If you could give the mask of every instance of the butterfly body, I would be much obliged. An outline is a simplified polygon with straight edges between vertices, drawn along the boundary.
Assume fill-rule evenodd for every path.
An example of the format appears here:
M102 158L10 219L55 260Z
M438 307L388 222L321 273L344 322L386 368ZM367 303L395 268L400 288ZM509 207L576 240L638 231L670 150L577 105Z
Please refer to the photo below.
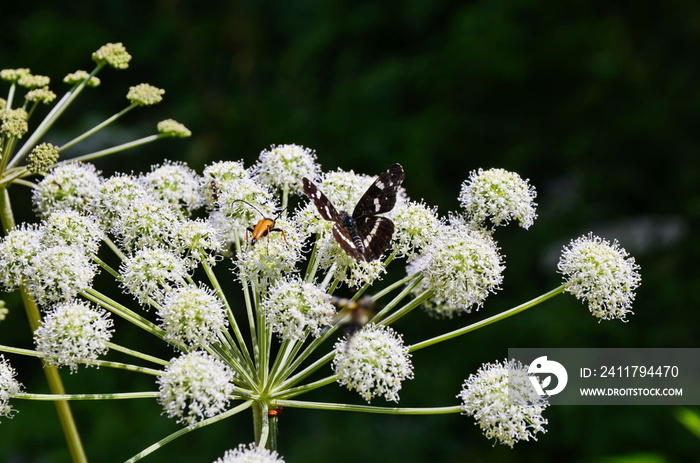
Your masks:
M346 253L358 261L370 261L378 259L389 246L394 230L394 224L390 219L376 215L390 211L394 207L398 190L404 178L404 171L400 164L395 164L390 167L377 178L362 196L351 214L344 211L338 211L320 189L307 178L303 178L304 192L309 199L313 201L320 215L326 220L334 222L332 232L335 239Z

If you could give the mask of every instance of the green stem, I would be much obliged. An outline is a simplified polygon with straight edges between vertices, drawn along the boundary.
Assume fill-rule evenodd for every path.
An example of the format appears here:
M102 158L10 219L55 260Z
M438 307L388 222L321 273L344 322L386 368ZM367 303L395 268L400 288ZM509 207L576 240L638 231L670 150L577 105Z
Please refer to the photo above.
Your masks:
M154 376L159 376L163 374L163 371L134 365L117 362L101 360L97 360L89 364L93 365L93 364L99 367L106 367L125 370L135 372L142 373Z
M42 356L38 351L33 350L18 348L10 346L0 345L0 352L3 352L13 354L23 355L41 358Z
M4 176L1 181L0 184L4 185L8 185L12 183L21 183L20 177L31 175L26 167L22 166L24 167L16 168L6 171Z
M234 415L252 406L254 401L248 401L226 412L211 418L202 421L190 426L181 429L167 436L156 443L150 446L128 460L124 463L133 463L154 452L174 440L194 430L222 420Z
M13 178L12 183L16 185L21 185L32 189L32 190L37 188L36 184L30 181L25 180L17 178ZM22 167L18 169L22 170L26 170L26 168ZM4 179L2 183L5 183Z
M13 158L8 164L8 168L15 167L30 151L46 133L63 112L81 92L85 88L86 84L105 64L98 64L88 78L76 85L69 91L58 101L24 144L17 152Z
M64 151L69 148L100 130L121 117L137 106L134 102L131 105L92 128L81 135L66 143L59 148L59 151Z
M418 350L462 335L486 326L504 319L528 309L537 305L563 292L566 286L562 285L554 289L527 302L498 314L467 326L435 337L415 344L409 347L410 353Z
M99 367L101 366L139 372L157 376L161 375L162 371L144 367L134 365L102 360L97 360L90 363L89 365L95 365ZM42 354L36 351L27 349L17 348L9 346L0 345L0 352L10 353L14 354L30 356L40 358L42 358ZM165 362L163 363L166 365L169 363Z
M57 411L66 440L71 458L74 463L87 463L87 459L71 409L67 401L56 402ZM23 286L19 289L32 332L39 327L41 316L37 304ZM0 220L6 232L15 227L15 223L7 188L0 188ZM57 368L45 363L43 370L49 384L49 388L53 394L65 395L65 390Z
M236 349L238 356L242 356L244 358L250 369L252 369L253 363L239 327L231 307L217 278L211 266L202 259L201 261L201 265L214 289L217 295L224 305L226 309L227 315L233 332L236 339L237 343L231 342L231 347Z
M88 288L80 293L83 297L128 321L138 327L164 340L166 332L157 326L149 320L141 316L103 294L92 288ZM181 350L186 350L186 347L173 341L167 341L174 345Z
M254 439L258 447L268 448L270 432L268 410L269 412L269 407L267 403L263 401L255 403L252 408L254 428ZM275 450L273 447L271 450Z
M169 366L170 362L139 352L111 342L108 342L107 345L109 349L129 355L133 357L141 359L153 363L163 366Z
M157 398L160 393L156 391L149 391L145 392L135 392L104 394L38 394L24 393L16 395L15 398L21 399L43 401L53 401L62 402L76 400L113 400L136 399L148 399Z
M163 134L157 134L141 138L133 141L118 145L98 151L62 161L62 163L91 161L95 159L119 152L146 144L156 140L168 136Z
M399 408L344 404L325 403L290 400L278 400L274 403L284 407L324 410L344 411L383 414L406 415L427 415L450 414L459 413L463 412L461 406L436 407L422 408Z
M309 391L323 387L333 383L337 380L337 375L332 375L325 378L318 380L314 382L305 384L301 386L294 388L288 388L288 386L278 389L284 391L274 397L277 398L289 398L300 395ZM291 381L288 383L292 384L297 381Z
M382 319L383 315L387 312L387 308L391 308L394 301L379 313L371 320L378 324L381 320L381 324L386 325L393 323L402 317L406 315L411 311L419 306L433 295L433 289L427 289L420 293L417 297L395 312L385 318ZM419 280L417 280L414 284L404 290L395 300L402 298L415 287L414 286L418 284Z

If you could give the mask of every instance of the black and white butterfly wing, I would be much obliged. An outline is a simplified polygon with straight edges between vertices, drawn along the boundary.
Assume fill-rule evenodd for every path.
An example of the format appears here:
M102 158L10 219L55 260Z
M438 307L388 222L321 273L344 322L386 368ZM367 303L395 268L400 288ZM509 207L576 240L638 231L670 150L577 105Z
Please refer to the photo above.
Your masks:
M338 222L342 220L341 216L330 201L316 185L305 177L302 179L304 192L307 197L314 202L315 207L324 219L329 221Z
M357 219L355 223L357 230L364 246L364 258L368 261L372 261L379 258L389 247L395 226L391 220L385 217L371 216L364 216Z
M358 261L362 261L366 260L365 254L358 249L354 242L350 231L340 222L336 222L332 228L333 235L336 241L348 255Z
M376 179L359 200L353 212L352 217L356 222L359 218L387 212L393 209L396 202L397 193L400 186L404 179L404 171L401 165L397 163L391 166Z
M404 179L404 172L401 164L393 164L376 179L359 200L351 216L344 212L337 211L328 198L308 178L303 178L304 193L314 204L322 217L326 220L334 222L332 232L335 239L344 251L357 261L371 261L379 258L389 246L394 230L394 224L389 218L375 216L390 211L395 205L398 190Z

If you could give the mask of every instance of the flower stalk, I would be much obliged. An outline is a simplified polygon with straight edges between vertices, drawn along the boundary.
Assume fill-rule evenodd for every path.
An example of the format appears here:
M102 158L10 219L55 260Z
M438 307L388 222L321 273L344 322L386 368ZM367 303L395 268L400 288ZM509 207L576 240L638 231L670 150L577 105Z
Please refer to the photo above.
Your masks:
M64 401L57 401L55 405L73 463L87 463L87 458L70 405ZM31 330L35 331L39 326L41 316L36 303L24 286L20 286L20 291L23 304ZM6 187L0 187L0 220L5 233L14 228L15 224L8 192ZM65 395L65 389L57 368L42 361L45 376L52 394L59 395Z

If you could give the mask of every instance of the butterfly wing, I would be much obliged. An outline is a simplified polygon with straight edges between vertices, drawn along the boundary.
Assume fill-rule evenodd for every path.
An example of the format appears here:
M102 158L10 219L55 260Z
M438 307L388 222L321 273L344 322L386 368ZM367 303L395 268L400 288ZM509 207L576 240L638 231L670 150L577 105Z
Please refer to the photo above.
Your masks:
M357 231L361 238L364 246L364 258L368 261L372 261L379 258L389 247L395 226L391 220L385 217L369 216L364 216L357 219L355 223Z
M336 222L341 221L341 216L330 201L316 185L305 177L302 179L303 183L304 194L312 201L320 214L325 220Z
M397 163L391 166L376 179L359 200L353 212L352 217L357 222L358 218L388 212L394 207L398 190L404 179L404 171L401 165Z
M366 260L365 254L364 254L357 248L349 231L341 222L336 222L332 228L332 232L335 239L344 251L351 257L358 261L362 261Z

